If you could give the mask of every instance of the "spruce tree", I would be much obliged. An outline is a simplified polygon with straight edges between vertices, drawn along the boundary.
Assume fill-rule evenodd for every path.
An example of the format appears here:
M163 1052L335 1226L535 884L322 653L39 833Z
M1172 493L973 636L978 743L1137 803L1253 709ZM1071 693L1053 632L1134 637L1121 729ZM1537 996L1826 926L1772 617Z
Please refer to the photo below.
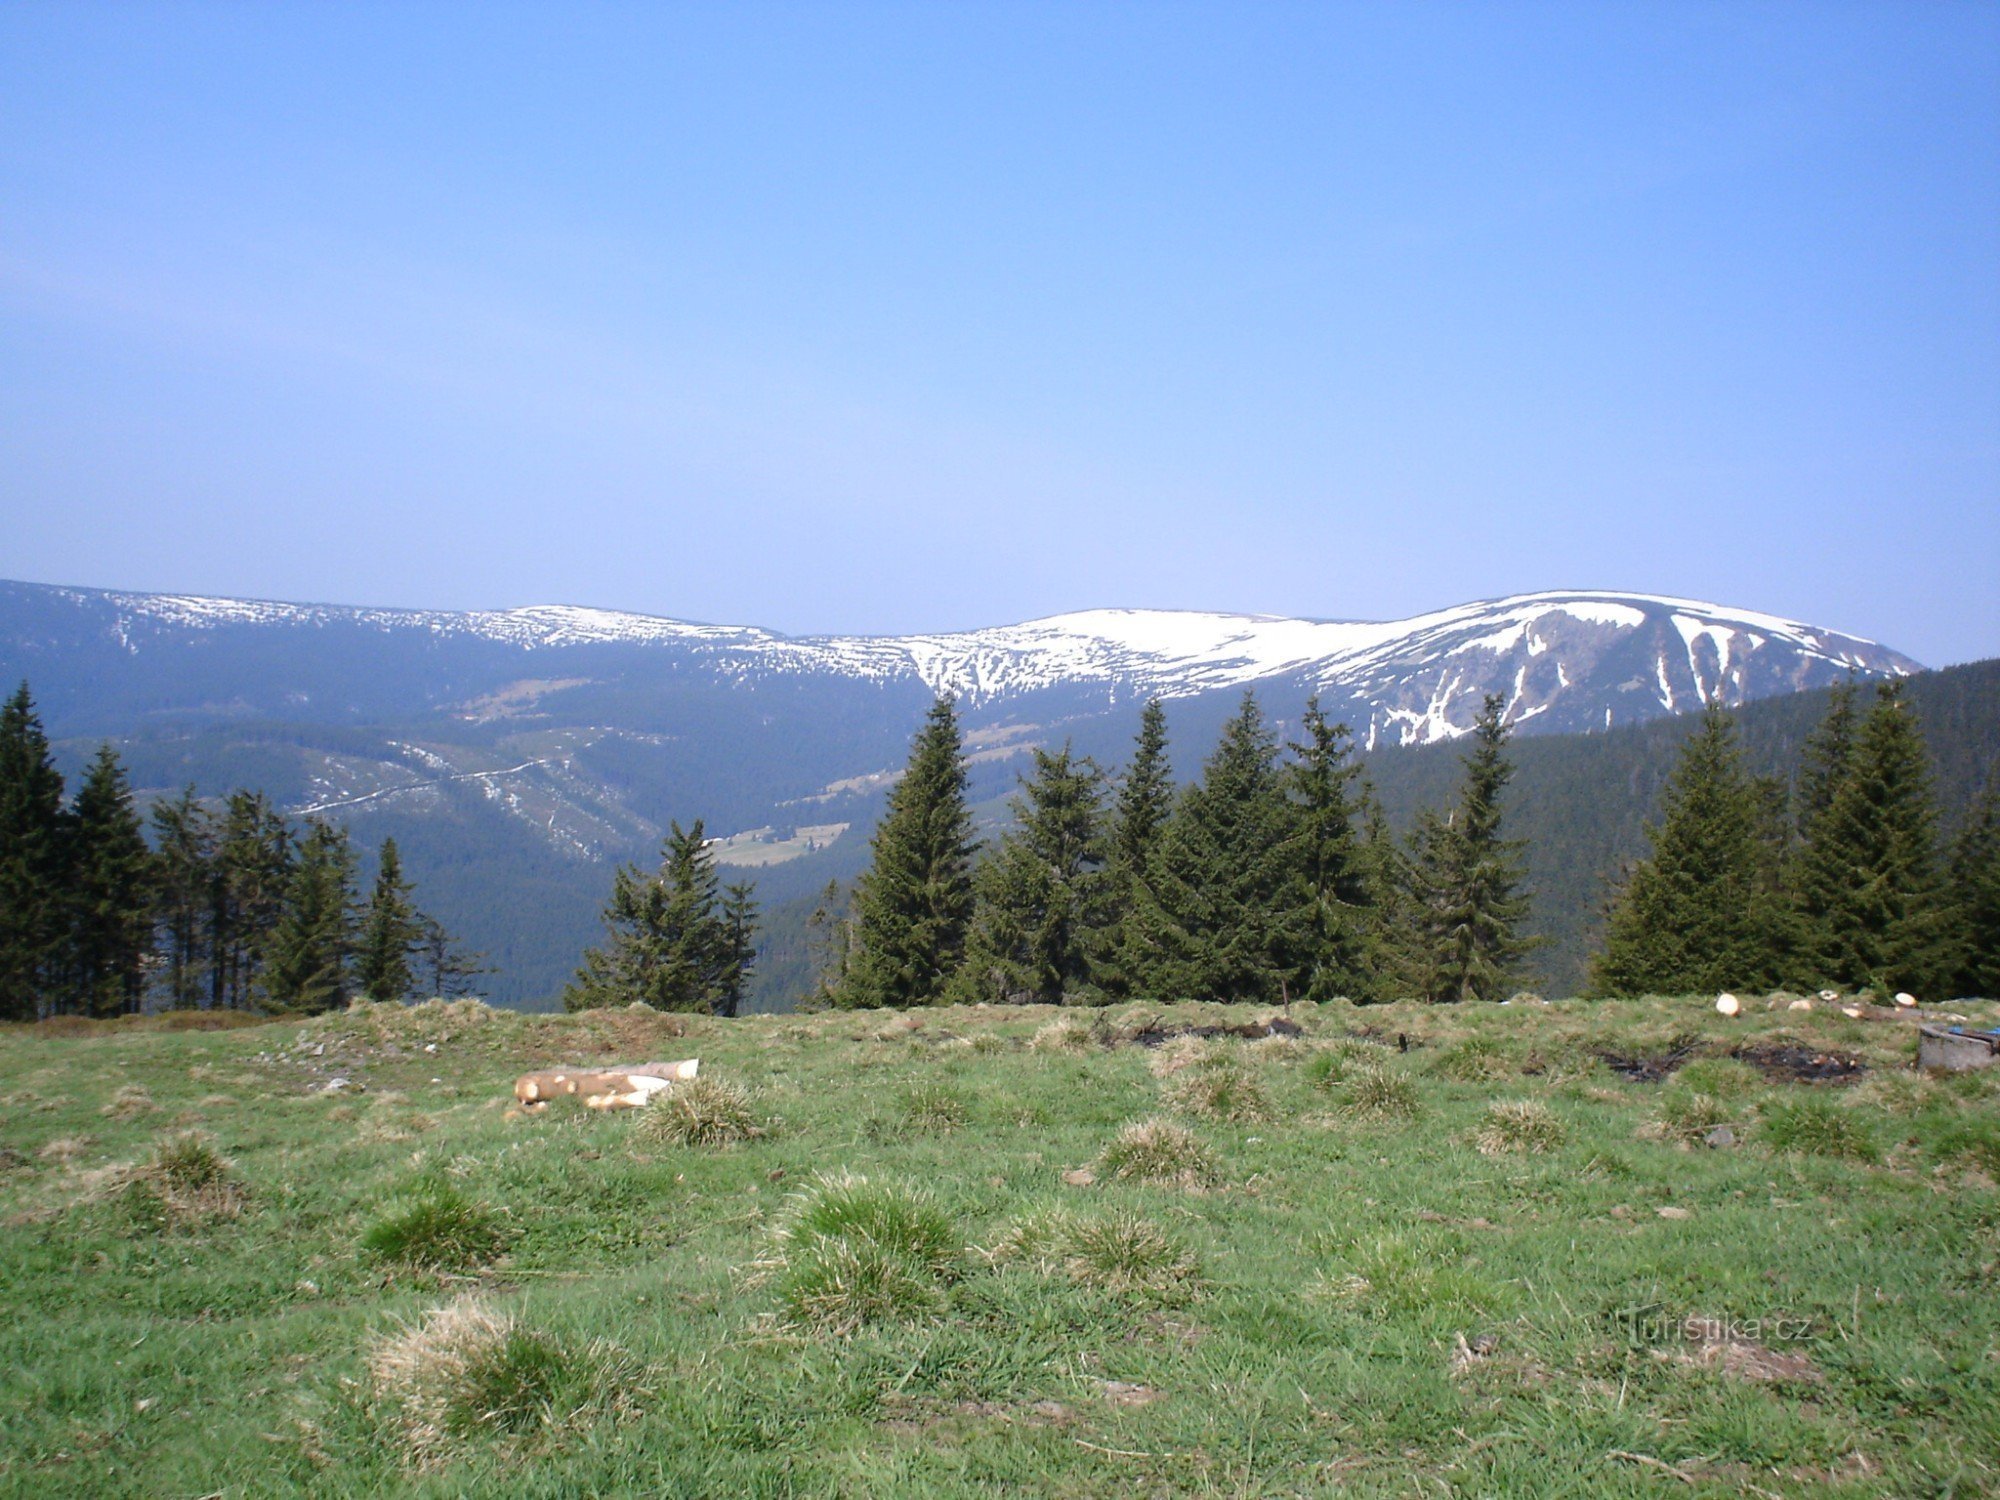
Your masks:
M1954 996L2000 998L2000 760L1996 760L1964 829L1954 843L1949 869L1955 934L1952 951L1954 962L1950 991Z
M48 741L25 681L0 710L0 1020L33 1021L46 1011L61 963L66 914L62 894L66 880L63 781L52 760Z
M138 1012L142 1006L146 960L151 950L153 858L143 836L129 781L116 753L106 743L99 748L78 791L71 826L70 879L66 893L69 909L66 987L77 1010L99 1017Z
M1949 976L1951 919L1937 864L1937 816L1927 755L1914 714L1903 697L1901 682L1879 684L1875 702L1854 733L1846 771L1813 824L1799 865L1798 898L1814 980L1845 987L1935 994Z
M211 993L213 912L215 904L215 868L216 830L212 816L189 784L174 800L156 802L150 811L156 862L156 918L163 961L161 977L164 1003L171 1009L198 1009Z
M725 943L726 959L723 988L716 1014L735 1018L741 1014L750 976L756 961L755 936L758 918L754 886L746 881L724 886L720 913L726 936Z
M1426 1000L1455 1002L1499 999L1517 962L1532 945L1519 934L1530 903L1520 892L1522 843L1502 837L1501 794L1513 771L1504 751L1509 731L1502 718L1504 698L1488 694L1473 729L1473 748L1464 758L1464 779L1458 804L1447 819L1431 814L1420 820L1412 862L1416 965Z
M1106 923L1094 967L1096 983L1110 995L1132 994L1131 976L1135 962L1144 962L1134 953L1135 933L1130 920L1150 863L1171 816L1175 795L1168 755L1165 711L1159 698L1153 698L1143 708L1133 756L1120 785L1111 815L1106 844Z
M229 796L224 814L215 827L206 944L209 959L211 1004L235 1009L250 1006L266 942L284 910L295 856L293 828L263 793L238 790Z
M1092 761L1074 756L1067 743L1060 752L1034 751L1035 771L1013 803L1015 824L975 874L976 909L958 989L965 1000L1057 1004L1088 990L1093 984L1093 954L1102 950L1109 891L1103 818L1103 777Z
M354 963L355 979L362 995L377 1002L396 1002L408 998L415 984L412 960L424 940L423 920L410 901L411 885L403 879L399 852L393 838L384 838L379 854L377 871L355 948Z
M346 1004L354 944L355 860L345 830L314 820L300 844L283 911L269 938L261 979L264 1001L273 1009L317 1014Z
M722 1013L732 993L740 998L748 939L734 934L724 914L713 854L709 852L703 823L698 819L688 830L675 821L663 845L661 869L650 877L629 864L616 871L612 896L604 912L607 943L589 951L564 996L565 1008L572 1011L642 1002L657 1010Z
M1848 773L1858 719L1856 704L1858 688L1852 677L1831 688L1828 712L1805 742L1795 794L1794 829L1798 838L1809 841L1815 826L1828 810L1839 787Z
M854 900L854 945L836 1001L840 1005L905 1007L937 1003L960 963L975 903L970 869L977 845L966 800L967 776L954 702L947 696L936 700L916 738L906 772L889 795L887 808L872 840L872 863L857 884Z
M1295 894L1305 939L1300 955L1305 998L1322 1001L1336 997L1371 998L1379 978L1374 939L1374 889L1361 845L1360 767L1353 759L1349 727L1328 722L1315 696L1308 702L1303 719L1304 741L1290 746L1297 758L1286 768L1294 831L1291 837Z
M1360 1000L1385 1000L1428 991L1420 976L1422 966L1415 931L1415 910L1411 895L1413 876L1410 859L1392 831L1375 790L1364 774L1360 781L1358 795L1363 830L1358 853L1372 898L1367 939L1374 968L1372 979L1353 998Z
M1593 965L1592 989L1602 995L1680 994L1733 988L1763 990L1775 981L1778 960L1776 918L1779 905L1765 831L1765 796L1745 773L1732 715L1711 701L1696 731L1683 743L1680 758L1665 787L1659 824L1647 828L1651 854L1635 867L1611 914L1604 950Z
M1277 743L1252 694L1246 694L1238 714L1229 721L1199 783L1184 789L1152 856L1131 915L1131 983L1138 992L1164 999L1283 1002L1300 996L1300 953L1306 933L1297 903L1289 898L1291 814L1277 760Z

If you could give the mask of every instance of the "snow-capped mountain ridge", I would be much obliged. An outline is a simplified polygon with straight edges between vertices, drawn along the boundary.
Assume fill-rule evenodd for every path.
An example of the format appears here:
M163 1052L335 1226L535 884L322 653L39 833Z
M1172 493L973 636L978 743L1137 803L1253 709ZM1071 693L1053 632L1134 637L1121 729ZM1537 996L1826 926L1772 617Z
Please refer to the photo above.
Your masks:
M1366 705L1366 741L1429 742L1463 733L1485 692L1501 691L1516 723L1554 715L1548 727L1597 727L1689 709L1714 696L1733 703L1846 675L1897 675L1918 665L1872 641L1773 615L1670 596L1608 591L1550 591L1461 605L1396 621L1360 622L1184 610L1098 609L967 631L891 636L789 636L756 627L703 624L656 616L564 605L453 612L288 604L205 597L63 590L77 602L97 599L115 611L119 644L135 654L148 648L135 625L171 632L251 628L293 630L335 627L483 641L533 652L612 646L674 648L724 681L781 674L891 682L912 679L981 707L1056 688L1100 687L1114 700L1157 695L1169 699L1281 680Z

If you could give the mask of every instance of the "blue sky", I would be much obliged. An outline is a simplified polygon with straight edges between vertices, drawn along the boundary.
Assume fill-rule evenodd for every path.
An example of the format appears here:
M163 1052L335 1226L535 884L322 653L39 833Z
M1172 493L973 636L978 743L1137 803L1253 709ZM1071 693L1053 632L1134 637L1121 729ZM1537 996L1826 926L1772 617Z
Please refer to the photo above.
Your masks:
M562 600L811 632L955 628L1117 603L1373 619L1547 586L1627 587L1756 606L1881 639L1936 664L2000 651L2000 6L1941 4L567 6L29 4L0 11L0 576L121 587L448 608Z

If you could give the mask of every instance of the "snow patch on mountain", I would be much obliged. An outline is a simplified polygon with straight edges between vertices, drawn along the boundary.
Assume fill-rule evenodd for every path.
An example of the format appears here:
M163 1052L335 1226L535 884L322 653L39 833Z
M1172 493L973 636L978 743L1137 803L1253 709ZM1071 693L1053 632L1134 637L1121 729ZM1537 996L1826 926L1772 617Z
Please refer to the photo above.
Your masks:
M1101 686L1110 698L1178 697L1281 681L1345 698L1369 719L1368 741L1428 742L1465 733L1485 693L1500 692L1515 723L1542 717L1549 726L1593 727L1611 684L1639 672L1660 710L1673 712L1717 696L1729 702L1856 673L1901 674L1918 665L1870 641L1767 614L1674 597L1599 591L1549 591L1457 606L1395 621L1360 622L1182 610L1094 609L984 629L881 637L805 636L568 605L448 612L285 604L195 596L63 592L113 606L108 632L127 652L142 654L162 632L263 628L413 632L490 641L528 652L623 646L665 650L724 683L787 673L917 683L977 706L1056 687ZM1625 721L1628 710L1605 708L1606 722Z

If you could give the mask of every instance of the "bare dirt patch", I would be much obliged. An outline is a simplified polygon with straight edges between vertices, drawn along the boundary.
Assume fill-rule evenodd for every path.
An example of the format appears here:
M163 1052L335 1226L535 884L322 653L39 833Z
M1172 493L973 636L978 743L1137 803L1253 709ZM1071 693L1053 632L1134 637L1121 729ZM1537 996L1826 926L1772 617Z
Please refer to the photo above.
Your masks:
M1615 1072L1632 1081L1648 1083L1663 1082L1682 1066L1700 1055L1703 1050L1701 1037L1685 1034L1671 1039L1665 1051L1651 1054L1625 1055L1608 1051L1598 1053L1601 1060Z
M1738 1048L1729 1055L1756 1068L1772 1082L1850 1084L1859 1080L1867 1071L1867 1065L1856 1057L1836 1052L1814 1050L1798 1044L1769 1044Z

